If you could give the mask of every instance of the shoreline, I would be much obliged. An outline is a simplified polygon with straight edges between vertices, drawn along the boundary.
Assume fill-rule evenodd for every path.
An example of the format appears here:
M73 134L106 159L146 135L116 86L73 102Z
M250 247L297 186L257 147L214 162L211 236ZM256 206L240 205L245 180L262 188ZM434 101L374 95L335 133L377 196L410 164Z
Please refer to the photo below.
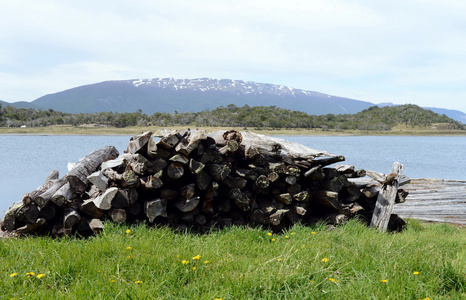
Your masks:
M234 129L241 131L250 131L265 135L280 136L375 136L466 136L466 131L456 130L436 130L420 128L405 128L386 131L339 130L305 129L263 129L249 128L227 127L195 127L195 129L210 131ZM127 127L121 128L101 126L81 126L75 127L71 125L54 125L45 127L14 128L0 127L0 135L80 135L84 136L89 135L136 135L146 131L151 131L156 134L161 131L174 130L183 130L194 127L190 126L171 126L167 127L145 126Z

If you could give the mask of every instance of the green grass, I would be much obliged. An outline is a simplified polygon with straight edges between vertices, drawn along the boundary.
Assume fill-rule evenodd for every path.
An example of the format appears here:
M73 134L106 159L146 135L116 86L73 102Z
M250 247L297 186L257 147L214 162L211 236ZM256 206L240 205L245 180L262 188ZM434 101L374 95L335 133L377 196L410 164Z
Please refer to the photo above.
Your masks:
M266 230L234 227L202 235L191 233L178 233L168 228L148 228L143 225L117 225L107 222L105 231L98 236L85 240L72 237L59 239L29 237L0 241L0 299L262 299L464 299L466 295L466 235L464 229L442 224L431 224L409 221L407 230L398 234L381 233L354 220L331 231L324 226L308 227L297 225L282 235L269 235ZM27 272L35 272L29 277Z

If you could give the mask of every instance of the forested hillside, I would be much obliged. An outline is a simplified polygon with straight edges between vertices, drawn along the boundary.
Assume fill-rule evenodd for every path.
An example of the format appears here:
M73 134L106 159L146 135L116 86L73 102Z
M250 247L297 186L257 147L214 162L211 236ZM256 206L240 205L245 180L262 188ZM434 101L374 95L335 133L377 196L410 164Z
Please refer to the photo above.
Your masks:
M428 127L442 122L444 128L466 130L464 125L444 115L440 115L415 105L408 104L400 106L384 107L373 106L356 114L343 114L309 115L303 112L289 110L271 106L241 107L231 104L225 107L221 106L213 110L206 110L194 113L180 113L176 111L172 113L155 113L147 116L142 110L132 113L119 113L107 112L84 114L69 114L55 111L51 109L47 110L22 109L9 106L5 107L0 106L0 127L18 127L23 126L32 127L67 124L76 126L90 124L119 127L136 126L194 126L237 127L257 129L290 128L303 128L310 129L315 128L344 130L348 129L355 130L391 130L394 126L403 125L410 127Z

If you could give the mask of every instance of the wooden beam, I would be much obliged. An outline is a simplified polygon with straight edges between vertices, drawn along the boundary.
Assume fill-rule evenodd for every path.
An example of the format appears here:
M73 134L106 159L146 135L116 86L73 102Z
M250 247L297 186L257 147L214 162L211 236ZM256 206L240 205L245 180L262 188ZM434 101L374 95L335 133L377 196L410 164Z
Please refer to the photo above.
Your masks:
M393 209L398 190L399 182L399 178L401 175L403 169L403 165L399 162L395 162L393 166L392 174L396 174L395 179L388 183L384 185L379 193L372 217L370 227L375 227L382 231L386 231Z

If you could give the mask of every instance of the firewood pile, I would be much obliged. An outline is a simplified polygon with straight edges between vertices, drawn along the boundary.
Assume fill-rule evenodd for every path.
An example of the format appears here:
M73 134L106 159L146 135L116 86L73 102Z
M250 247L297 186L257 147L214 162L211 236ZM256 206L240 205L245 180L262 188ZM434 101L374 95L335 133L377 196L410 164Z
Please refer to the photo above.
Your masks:
M9 209L1 224L3 231L19 235L30 234L58 236L76 234L88 237L103 230L103 219L120 223L145 221L155 225L168 225L181 230L188 228L202 232L206 232L213 228L235 225L262 226L278 231L295 223L311 224L321 221L331 224L339 224L351 218L357 217L369 223L375 208L377 196L385 188L387 176L379 173L361 170L347 165L329 166L344 161L344 157L308 148L299 144L248 132L241 132L233 130L207 133L202 130L173 131L157 140L151 132L146 132L132 138L125 153L120 155L114 147L110 146L94 151L75 164L66 176L59 178L58 171L53 171L38 189L27 194ZM405 222L392 213L390 229L397 229ZM402 190L398 190L397 201L401 202L407 196ZM363 178L368 173L373 179Z

